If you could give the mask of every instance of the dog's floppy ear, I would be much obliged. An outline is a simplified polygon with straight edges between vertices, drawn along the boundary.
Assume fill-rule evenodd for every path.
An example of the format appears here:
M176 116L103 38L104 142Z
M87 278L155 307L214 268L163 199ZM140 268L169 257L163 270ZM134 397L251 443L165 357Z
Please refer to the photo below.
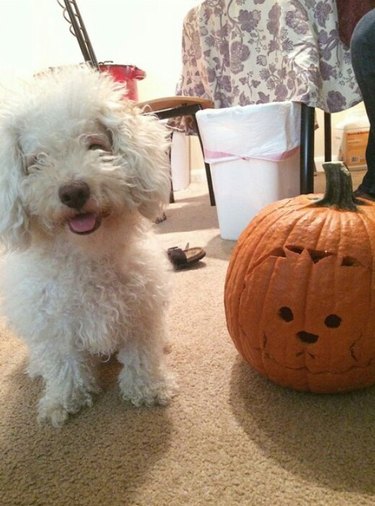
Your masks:
M139 108L125 102L118 110L108 108L100 120L111 133L114 154L121 158L128 178L131 197L133 203L142 215L152 220L160 216L162 209L168 203L171 188L169 155L170 137L168 130L157 118L151 115L143 115Z
M8 249L26 248L29 243L28 219L22 204L20 195L23 172L23 157L20 149L17 143L17 137L12 127L8 128L0 119L0 226L0 242Z

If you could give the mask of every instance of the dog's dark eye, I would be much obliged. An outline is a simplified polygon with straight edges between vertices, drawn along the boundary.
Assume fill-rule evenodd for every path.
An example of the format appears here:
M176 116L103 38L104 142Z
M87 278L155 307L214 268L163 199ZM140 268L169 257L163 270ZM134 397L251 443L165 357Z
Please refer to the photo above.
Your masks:
M108 152L111 150L111 144L108 138L103 134L89 134L87 135L83 135L82 138L87 150L94 151L98 150Z
M28 167L37 163L37 155L29 155L25 157L25 165Z
M24 157L24 167L25 173L28 175L30 172L31 167L34 170L39 170L40 166L39 168L37 164L38 162L38 156L36 155L29 155Z
M88 135L85 140L86 145L88 150L96 150L109 151L111 146L110 145L109 141L107 139L104 135Z
M91 150L106 150L104 146L104 145L97 143L91 143L90 145L89 143L88 149Z

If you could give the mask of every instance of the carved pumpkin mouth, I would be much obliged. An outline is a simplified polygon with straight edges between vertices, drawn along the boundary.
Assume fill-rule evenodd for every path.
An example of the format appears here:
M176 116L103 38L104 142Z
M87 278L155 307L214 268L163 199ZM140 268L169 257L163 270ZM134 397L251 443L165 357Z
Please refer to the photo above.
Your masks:
M269 354L265 353L266 358L277 365L285 369L289 369L299 371L306 371L312 375L327 374L333 374L342 375L354 370L366 369L371 366L374 362L374 360L371 360L367 363L363 365L359 365L355 364L341 371L333 371L328 369L326 370L313 371L306 366L302 366L298 367L298 366L293 367L289 365L279 364L281 363L276 360Z
M315 374L316 372L311 370L306 364L306 362L305 361L304 365L299 366L295 365L293 366L289 364L283 364L276 359L273 355L263 349L263 356L268 360L274 363L280 367L284 367L286 369L297 370L306 371L312 374ZM305 350L298 352L294 355L299 358L302 356L306 356L307 355L313 360L315 359L315 355L314 355L306 350ZM324 372L326 371L322 371L320 372Z
M311 353L308 346L295 353L295 357L301 358L305 356L304 365L293 365L281 362L274 357L266 348L268 340L268 337L264 333L263 346L257 350L262 354L265 359L270 361L280 367L287 369L299 371L305 371L313 375L325 374L329 373L334 374L344 374L355 369L365 369L372 365L375 361L375 359L372 359L362 365L360 365L354 351L354 347L357 342L361 340L362 336L361 336L348 347L349 354L354 363L349 366L345 369L339 371L335 371L327 369L318 370L310 368L305 360L311 359L312 363L316 363L319 357L315 354ZM302 331L297 333L297 335L303 342L310 343L316 342L319 338L319 336ZM302 332L305 338L307 333L308 335L307 339L312 339L304 341L299 337ZM316 337L314 342L312 336Z

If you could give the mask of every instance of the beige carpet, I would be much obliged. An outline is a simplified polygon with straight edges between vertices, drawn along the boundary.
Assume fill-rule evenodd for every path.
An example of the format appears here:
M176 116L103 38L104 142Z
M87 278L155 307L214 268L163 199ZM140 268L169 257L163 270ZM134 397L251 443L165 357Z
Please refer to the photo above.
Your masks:
M35 418L35 405L42 389L39 381L30 381L24 374L26 352L22 344L3 330L0 341L0 504L16 506L140 505L144 506L215 505L283 506L288 505L375 505L375 388L350 394L323 396L297 393L280 388L261 378L239 358L227 334L223 309L223 286L228 259L234 243L220 239L214 207L209 207L206 185L193 184L190 189L177 194L178 202L169 208L167 221L156 227L165 248L174 245L201 245L207 249L207 258L200 268L173 273L174 289L169 318L173 347L168 359L178 376L180 388L179 395L169 408L141 409L131 408L120 401L115 381L116 363L104 364L102 370L103 393L98 396L93 407L83 411L60 430L37 426Z

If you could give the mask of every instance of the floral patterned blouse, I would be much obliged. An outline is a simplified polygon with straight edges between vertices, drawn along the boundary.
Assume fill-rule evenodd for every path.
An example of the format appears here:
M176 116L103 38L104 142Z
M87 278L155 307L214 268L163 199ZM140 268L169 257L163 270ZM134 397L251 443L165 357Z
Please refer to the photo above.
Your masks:
M181 78L177 88L177 94L203 97L211 99L217 108L280 101L297 101L330 112L337 112L351 107L362 100L351 65L349 49L339 40L336 4L334 0L206 0L189 11L184 21L182 47L183 68Z

